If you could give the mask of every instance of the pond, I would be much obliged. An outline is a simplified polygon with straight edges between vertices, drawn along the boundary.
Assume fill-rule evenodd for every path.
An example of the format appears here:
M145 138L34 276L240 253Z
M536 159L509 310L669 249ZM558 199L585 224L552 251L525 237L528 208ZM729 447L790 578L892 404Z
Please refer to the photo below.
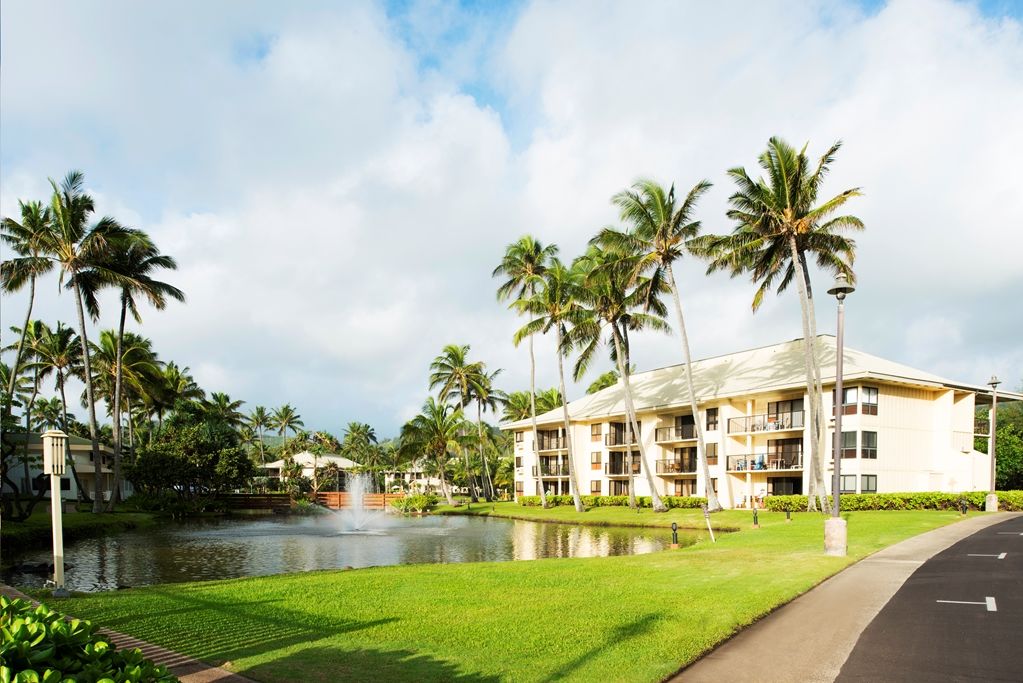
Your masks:
M314 517L281 516L184 521L80 541L66 547L66 585L73 591L97 591L154 584L258 576L314 570L403 564L525 560L560 557L589 557L648 553L666 548L670 541L670 530L582 526L460 516L431 516L407 519L381 515L368 531L348 532L341 516L332 513ZM5 570L4 581L13 586L42 587L48 576L14 569ZM48 549L23 553L14 559L16 565L45 563L53 560ZM692 544L697 536L679 532L680 545Z

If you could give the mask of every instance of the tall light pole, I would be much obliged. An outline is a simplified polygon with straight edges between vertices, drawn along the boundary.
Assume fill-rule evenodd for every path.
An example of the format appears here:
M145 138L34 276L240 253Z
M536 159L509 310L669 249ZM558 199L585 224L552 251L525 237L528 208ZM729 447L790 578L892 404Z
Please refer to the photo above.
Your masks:
M840 272L828 293L836 297L837 303L836 376L835 398L833 402L835 423L833 445L833 497L832 516L825 523L825 554L835 556L845 556L847 552L847 530L845 520L840 517L841 449L843 389L844 333L844 298L856 289L848 282L847 276Z
M43 461L44 471L50 475L53 555L54 572L53 573L55 587L53 597L68 597L69 594L64 585L64 558L62 524L61 476L65 473L66 447L68 437L64 432L51 429L42 434Z
M990 415L990 443L989 447L990 467L990 491L985 500L985 511L990 512L998 512L998 497L996 491L996 438L997 420L996 416L997 406L997 388L1001 381L994 374L987 384L992 387L993 393L993 400Z

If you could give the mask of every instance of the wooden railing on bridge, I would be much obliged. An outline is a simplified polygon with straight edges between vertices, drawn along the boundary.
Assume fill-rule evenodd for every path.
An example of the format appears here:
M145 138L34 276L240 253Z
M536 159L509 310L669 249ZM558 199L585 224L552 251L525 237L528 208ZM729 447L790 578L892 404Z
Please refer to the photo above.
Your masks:
M365 493L363 496L363 508L368 509L385 509L390 506L391 502L397 500L404 498L404 494L400 493L395 494L385 493ZM338 509L345 508L350 506L350 494L347 492L319 492L316 499L319 504L332 509Z
M226 503L228 510L270 510L276 512L289 510L291 506L290 494L282 493L259 494L255 493L233 493L231 494L223 494L217 498Z

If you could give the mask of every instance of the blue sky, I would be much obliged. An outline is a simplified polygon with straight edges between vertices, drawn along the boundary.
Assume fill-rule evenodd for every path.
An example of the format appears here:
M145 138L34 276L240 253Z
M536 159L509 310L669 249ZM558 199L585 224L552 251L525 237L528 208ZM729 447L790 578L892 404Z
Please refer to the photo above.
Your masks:
M77 3L9 1L0 6L0 212L13 215L19 199L44 198L47 179L81 167L102 211L146 230L182 265L170 278L189 295L189 304L145 313L142 329L164 358L191 367L202 385L257 405L296 404L309 426L337 432L350 420L368 421L389 435L424 402L428 362L447 343L471 344L473 355L503 369L504 389L522 389L528 383L528 361L509 341L519 321L495 301L490 273L505 245L527 231L558 245L569 260L598 228L616 220L608 198L641 175L687 187L706 177L716 184L699 209L707 231L728 232L726 168L752 165L769 137L776 134L819 150L838 138L845 141L826 191L861 185L866 195L852 208L869 226L857 239L860 288L849 302L849 342L856 347L962 381L980 382L996 371L1012 387L1023 381L1023 330L1015 297L1023 282L1018 260L1023 238L1010 219L1023 213L1018 177L1023 101L1023 2L941 0L765 2L741 4L657 2L292 2ZM679 268L695 354L705 356L772 343L800 335L794 291L771 299L753 316L749 282L705 275L699 263ZM636 342L641 369L678 361L677 339L645 336ZM74 319L70 299L57 295L55 282L42 285L37 314L49 322ZM540 382L555 384L553 352L546 341L538 346ZM0 298L4 326L23 315L24 295ZM826 308L818 316L821 332L834 325ZM110 312L97 327L115 324Z

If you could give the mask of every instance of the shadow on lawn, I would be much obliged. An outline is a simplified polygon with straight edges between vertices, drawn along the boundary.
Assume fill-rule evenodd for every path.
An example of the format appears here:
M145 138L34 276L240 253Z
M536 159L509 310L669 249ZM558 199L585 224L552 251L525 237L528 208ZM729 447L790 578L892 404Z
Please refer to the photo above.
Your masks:
M312 647L293 652L286 656L245 670L239 673L269 683L301 681L320 681L327 683L350 681L415 681L419 683L446 682L451 681L459 683L500 683L502 677L460 671L457 664L409 650L389 650L366 649L350 650L328 647Z
M398 620L394 618L365 621L328 617L281 607L285 600L235 601L213 598L153 587L146 590L169 602L180 604L179 608L151 612L146 615L157 620L150 622L144 633L132 633L171 650L185 653L205 661L218 664L238 658L271 651L336 635L381 625ZM120 621L131 622L134 616L121 619L103 620L103 625L116 630ZM161 619L166 616L188 614L192 618Z
M545 680L550 681L560 680L568 676L590 659L608 647L623 645L625 641L643 634L651 630L658 617L654 614L648 614L630 623L617 627L609 633L604 642L596 645L589 650L565 664L557 670L551 673Z

